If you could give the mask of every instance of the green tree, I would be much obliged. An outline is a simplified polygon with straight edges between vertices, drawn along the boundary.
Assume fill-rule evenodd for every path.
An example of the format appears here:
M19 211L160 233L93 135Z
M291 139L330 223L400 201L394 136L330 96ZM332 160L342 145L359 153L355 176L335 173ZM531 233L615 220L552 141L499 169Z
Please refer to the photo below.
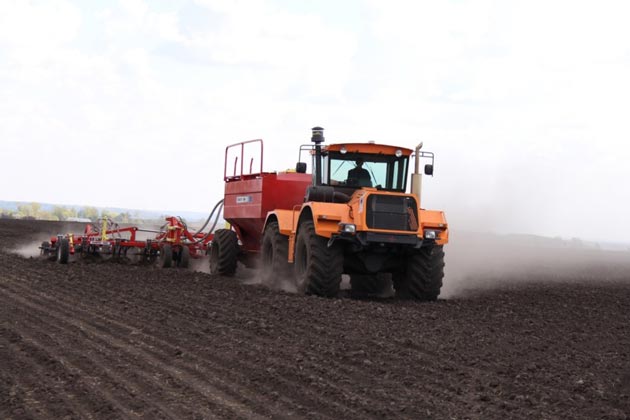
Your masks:
M118 214L105 209L104 208L101 212L100 217L103 218L108 218L113 220L116 219L117 215Z
M128 212L121 212L123 213L119 213L114 219L116 222L121 223L131 223L132 221L132 217L130 213Z
M52 212L52 214L58 219L56 220L64 221L71 217L76 217L77 213L75 209L73 208L68 208L64 206L54 206Z
M37 219L40 218L42 212L41 209L41 204L33 202L29 204L24 204L18 205L17 217L22 218L33 218Z
M16 211L9 209L1 209L0 212L0 218L5 218L12 219L16 217Z
M38 219L43 220L59 221L60 220L58 217L58 216L51 212L47 211L41 211L39 214Z
M89 219L93 222L95 222L99 217L99 213L98 209L94 207L86 206L79 210L78 215L80 217Z

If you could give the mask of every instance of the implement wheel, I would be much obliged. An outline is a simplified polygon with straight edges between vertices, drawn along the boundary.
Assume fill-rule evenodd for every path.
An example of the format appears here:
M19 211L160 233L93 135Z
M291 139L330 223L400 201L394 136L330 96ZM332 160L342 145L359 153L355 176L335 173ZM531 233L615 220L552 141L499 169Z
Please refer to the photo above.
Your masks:
M183 268L187 268L189 267L190 259L190 250L188 246L182 245L180 251L178 263L178 267Z
M46 241L43 241L40 247L41 251L40 250L40 255L45 257L45 258L49 260L54 261L57 259L57 255L51 251L51 246L50 242Z
M396 292L396 296L403 299L413 299L423 301L436 301L439 295L442 285L442 281L444 274L444 252L442 246L433 245L421 248L418 252L407 256L404 271L394 274L394 288Z
M50 245L51 244L47 241L43 241L40 246L40 255L43 256L47 256L48 254L47 250L49 249Z
M160 250L159 261L160 267L165 268L169 268L172 266L173 258L173 252L172 248L170 244L165 244Z
M272 287L279 279L286 278L290 275L290 266L288 262L288 238L280 233L278 223L276 222L270 222L265 230L262 242L262 283Z
M57 250L56 257L57 261L61 264L67 264L69 260L70 249L69 242L68 238L59 238L57 245Z
M214 237L210 246L209 255L209 264L211 274L217 274L225 276L233 276L236 271L238 255L239 251L238 240L235 232L228 229L219 229L214 232Z
M295 273L298 292L325 297L334 297L338 294L343 270L343 255L339 246L328 247L328 240L316 234L312 220L301 223L297 239L295 253Z

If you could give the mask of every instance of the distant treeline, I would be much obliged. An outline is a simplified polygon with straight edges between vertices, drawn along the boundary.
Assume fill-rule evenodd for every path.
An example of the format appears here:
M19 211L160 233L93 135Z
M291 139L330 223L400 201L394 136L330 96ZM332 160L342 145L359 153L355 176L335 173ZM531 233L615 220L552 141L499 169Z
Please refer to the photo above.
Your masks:
M137 212L125 212L117 213L103 209L87 206L78 208L62 206L53 206L51 210L44 210L40 203L32 203L28 204L21 204L17 206L17 210L0 208L0 217L5 218L20 219L41 220L64 221L80 220L96 222L99 218L109 218L119 223L133 223L143 221Z

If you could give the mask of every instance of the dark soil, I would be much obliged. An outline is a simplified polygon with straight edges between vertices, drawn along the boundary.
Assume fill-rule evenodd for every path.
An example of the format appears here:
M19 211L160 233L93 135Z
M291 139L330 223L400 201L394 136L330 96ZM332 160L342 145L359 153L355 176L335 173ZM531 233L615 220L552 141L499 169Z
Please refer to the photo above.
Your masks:
M324 299L274 291L233 278L221 278L194 271L108 263L63 265L40 259L20 256L10 251L30 244L36 249L43 236L69 227L51 222L0 220L0 419L241 418L391 418L516 419L520 418L623 419L630 416L630 277L611 280L604 271L578 281L548 280L543 273L525 281L484 288L464 299L455 297L430 303L383 300Z

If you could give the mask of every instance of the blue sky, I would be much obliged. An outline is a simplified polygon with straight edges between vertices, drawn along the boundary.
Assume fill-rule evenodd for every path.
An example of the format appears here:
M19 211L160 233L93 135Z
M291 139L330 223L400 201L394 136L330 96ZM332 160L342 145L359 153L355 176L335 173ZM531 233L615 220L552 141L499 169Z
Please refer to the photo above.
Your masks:
M425 206L444 209L453 227L592 239L627 241L630 234L629 207L630 154L627 116L630 110L630 30L626 22L630 7L625 1L359 1L220 0L160 1L4 1L0 2L0 169L0 199L153 209L208 210L222 195L223 151L227 144L258 137L266 141L265 169L280 170L294 166L299 145L308 141L312 125L327 128L327 142L373 140L412 148L420 141L437 155L435 178L425 180Z

